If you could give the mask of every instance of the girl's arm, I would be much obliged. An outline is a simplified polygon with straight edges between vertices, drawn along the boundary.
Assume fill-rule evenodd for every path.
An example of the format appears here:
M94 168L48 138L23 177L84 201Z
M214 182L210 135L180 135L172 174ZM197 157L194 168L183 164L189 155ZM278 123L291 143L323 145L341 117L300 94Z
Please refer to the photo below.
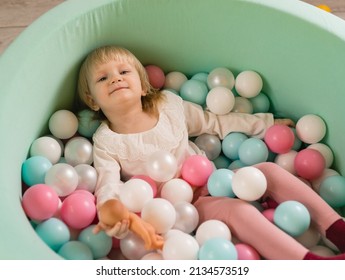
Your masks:
M186 101L183 102L188 132L191 137L200 135L205 133L219 136L221 140L228 134L232 132L240 132L252 137L263 138L268 127L272 126L274 123L274 118L272 113L261 113L253 114L237 113L231 112L225 115L217 115L205 110L199 105Z

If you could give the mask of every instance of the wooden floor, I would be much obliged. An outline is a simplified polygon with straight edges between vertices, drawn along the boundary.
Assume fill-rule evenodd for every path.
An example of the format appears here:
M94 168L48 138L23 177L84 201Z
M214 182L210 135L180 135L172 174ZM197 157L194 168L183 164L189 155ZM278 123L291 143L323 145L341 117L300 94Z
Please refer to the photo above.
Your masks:
M65 1L63 0L0 0L0 55L6 47L11 43L13 39L21 33L31 22L50 9ZM331 12L335 15L340 17L345 20L345 0L305 0L303 1L316 6L322 4L326 5L331 8Z

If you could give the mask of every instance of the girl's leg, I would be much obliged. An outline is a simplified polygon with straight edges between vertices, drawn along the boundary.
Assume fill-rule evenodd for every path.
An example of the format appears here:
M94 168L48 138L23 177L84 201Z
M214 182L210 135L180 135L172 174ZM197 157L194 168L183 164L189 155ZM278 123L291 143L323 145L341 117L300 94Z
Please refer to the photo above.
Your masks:
M200 197L194 204L199 213L200 223L207 220L216 219L221 221L228 225L232 234L240 240L254 247L265 259L302 260L309 251L293 238L274 225L255 208L255 207L248 203L239 199L234 199L226 197L214 197L208 196L206 197Z
M343 253L345 250L345 223L340 215L332 208L313 190L301 180L276 164L267 162L254 165L264 173L267 181L267 190L265 196L271 197L278 203L288 200L294 200L298 201L307 207L312 219L317 226L320 233L324 235L338 247Z

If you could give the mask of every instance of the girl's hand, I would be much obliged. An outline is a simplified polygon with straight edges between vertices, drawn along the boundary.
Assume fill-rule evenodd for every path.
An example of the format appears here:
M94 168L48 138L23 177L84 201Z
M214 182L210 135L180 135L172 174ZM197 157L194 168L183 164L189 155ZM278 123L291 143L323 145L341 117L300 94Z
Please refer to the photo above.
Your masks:
M127 236L127 235L129 231L129 220L127 219L121 220L123 221L118 222L112 227L101 222L99 222L93 230L93 233L96 234L101 231L103 230L109 236L114 237L118 239L122 239Z
M274 124L285 125L289 126L290 127L295 127L295 125L294 121L293 121L290 119L275 119L274 122Z

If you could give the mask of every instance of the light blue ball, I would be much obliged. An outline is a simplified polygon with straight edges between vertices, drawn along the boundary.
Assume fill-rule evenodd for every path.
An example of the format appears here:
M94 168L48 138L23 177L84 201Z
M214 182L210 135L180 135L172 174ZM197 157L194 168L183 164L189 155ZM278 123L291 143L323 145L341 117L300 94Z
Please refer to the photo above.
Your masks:
M270 102L268 96L261 92L256 96L254 97L249 99L253 107L253 113L265 113L269 111L270 106Z
M231 160L229 158L222 154L220 154L217 158L213 160L213 162L217 169L224 168L229 168L227 167L231 164Z
M240 160L245 164L249 166L253 165L258 163L267 161L269 153L268 148L265 143L261 139L255 138L249 138L243 142L240 146L238 151L239 157Z
M95 118L95 112L94 112L90 110L86 109L81 111L78 114L78 121L79 119L78 126L78 130L79 134L85 137L90 138L91 138L99 126L100 125L100 121L96 119Z
M224 238L223 238L215 237L217 238L213 238L206 240L200 248L198 254L198 259L201 260L237 260L238 258L238 254L235 245L230 241Z
M99 232L100 233L94 234L92 231L95 226L96 225L91 225L81 231L78 237L78 240L82 242L88 246L91 250L94 259L98 259L106 256L110 251L112 247L112 238L109 236L103 231Z
M238 159L239 160L236 160L230 163L230 166L229 164L228 169L233 170L241 168L247 166L247 165L242 162L242 161Z
M73 240L66 243L59 249L58 254L62 257L67 260L93 260L93 255L90 248L85 244L82 242L74 240Z
M207 83L208 73L202 72L200 72L195 74L190 78L193 79L198 80L205 83L207 86Z
M24 161L22 165L21 176L22 174L22 179L25 184L29 186L32 186L36 184L43 184L45 181L45 176L47 171L52 167L52 163L45 157L41 156L32 156Z
M239 148L244 141L248 139L248 138L249 137L242 133L237 132L234 132L230 133L223 139L222 144L222 151L225 156L232 160L236 160L240 158L238 152Z
M307 208L301 203L297 201L290 200L279 204L275 210L273 218L274 224L276 225L291 236L296 237L302 234L309 228L311 220L310 214Z
M345 177L344 177L340 175L333 175L335 176L330 176L326 178L321 182L319 192L320 196L332 207L341 207L345 206Z
M70 232L68 227L64 222L54 217L44 221L36 226L35 230L37 234L52 250L57 251L59 250L61 246L70 240Z
M207 186L209 192L212 196L221 197L235 197L235 195L232 189L232 179L234 172L228 169L217 169L210 175L208 179Z
M180 95L184 100L192 102L198 104L202 106L206 103L206 97L208 93L208 89L207 85L199 80L194 79L190 79L183 83L180 89Z

